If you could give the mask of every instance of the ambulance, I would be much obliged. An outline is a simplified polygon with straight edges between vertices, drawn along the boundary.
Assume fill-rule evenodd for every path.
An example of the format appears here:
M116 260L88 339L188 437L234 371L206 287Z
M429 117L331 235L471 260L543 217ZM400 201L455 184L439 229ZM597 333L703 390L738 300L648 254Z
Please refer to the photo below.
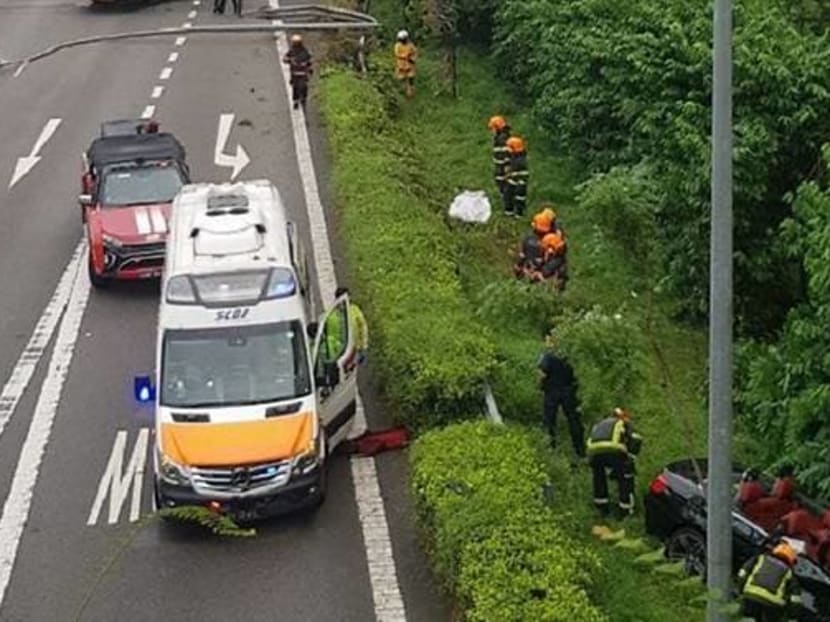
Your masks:
M347 436L355 417L357 364L347 295L340 298L315 321L309 321L312 304L306 258L296 225L288 220L278 189L267 179L229 184L198 183L184 186L173 201L159 308L155 383L150 383L155 400L154 489L157 508L201 505L245 521L321 505L326 491L325 462L330 451Z

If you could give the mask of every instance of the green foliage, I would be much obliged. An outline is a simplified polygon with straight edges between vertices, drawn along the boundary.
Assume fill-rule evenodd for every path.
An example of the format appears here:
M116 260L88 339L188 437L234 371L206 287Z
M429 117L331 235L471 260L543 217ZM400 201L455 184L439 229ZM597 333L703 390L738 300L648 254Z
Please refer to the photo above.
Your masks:
M830 192L816 182L802 184L793 201L794 217L783 224L784 237L790 245L794 255L802 257L807 287L807 300L790 311L778 342L769 344L745 343L739 358L739 378L743 379L738 401L743 411L743 422L764 442L761 448L766 463L789 462L796 466L800 480L815 491L826 496L830 495L830 428L826 414L830 409L830 337L827 328L830 318Z
M670 285L681 295L686 311L705 317L708 286L711 60L711 12L703 3L649 0L508 0L500 3L496 23L497 50L503 70L532 98L535 115L556 142L597 170L605 170L614 165L647 162L667 199L661 202L658 218ZM767 2L740 2L736 7L735 60L735 206L736 276L742 325L756 333L778 324L781 312L796 293L785 267L772 250L769 235L787 215L788 207L781 199L814 167L822 138L830 133L830 118L824 112L830 104L830 49L822 38L797 30L786 14Z
M425 434L412 447L412 486L418 512L438 574L463 606L466 620L478 622L539 620L548 621L601 622L607 618L591 604L586 592L592 572L598 569L598 559L559 529L552 511L545 502L542 489L549 484L537 438L520 427L500 427L484 422L468 422Z
M327 120L330 142L335 157L334 176L337 203L351 278L372 327L372 350L388 396L403 410L410 424L438 423L481 407L481 386L491 376L495 365L494 347L486 330L469 312L457 275L457 246L444 222L423 198L424 180L419 177L418 153L411 149L415 139L396 130L388 112L388 103L371 83L336 69L325 76L322 92L322 108Z
M636 400L641 385L645 377L645 358L646 346L640 330L635 321L625 315L624 308L610 315L597 306L586 311L569 311L557 320L552 334L559 350L572 364L579 382L579 394L583 410L598 418L604 416L617 406L626 407Z
M205 506L195 505L160 509L158 513L162 518L171 519L178 521L194 523L206 528L216 535L227 537L253 537L257 534L254 528L242 528L229 516L212 511Z
M626 167L613 167L608 173L596 175L578 187L578 201L580 206L596 224L605 245L613 245L633 268L632 272L647 284L653 276L659 256L659 229L657 223L657 212L664 200L661 190L650 169L644 166Z

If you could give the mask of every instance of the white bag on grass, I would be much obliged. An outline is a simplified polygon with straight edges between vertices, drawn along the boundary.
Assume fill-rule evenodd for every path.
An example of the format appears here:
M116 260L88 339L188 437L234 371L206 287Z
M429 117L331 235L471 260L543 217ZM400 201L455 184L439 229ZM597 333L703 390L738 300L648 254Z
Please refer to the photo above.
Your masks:
M489 199L484 191L464 191L455 197L449 209L449 216L466 222L479 223L486 223L489 219L491 215L491 207Z

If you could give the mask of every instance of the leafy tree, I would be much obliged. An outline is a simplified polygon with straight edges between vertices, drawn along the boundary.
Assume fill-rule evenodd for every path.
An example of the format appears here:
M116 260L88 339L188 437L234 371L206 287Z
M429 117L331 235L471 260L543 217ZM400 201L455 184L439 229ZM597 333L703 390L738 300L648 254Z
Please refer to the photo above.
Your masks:
M830 191L824 183L808 182L800 187L793 201L793 216L782 224L782 234L790 246L792 256L801 258L807 285L807 300L790 311L779 339L771 344L746 344L742 353L743 380L738 402L743 412L743 421L756 436L764 439L761 456L769 463L787 461L798 467L800 479L810 487L824 495L830 495L830 360L830 333L826 330L830 320Z

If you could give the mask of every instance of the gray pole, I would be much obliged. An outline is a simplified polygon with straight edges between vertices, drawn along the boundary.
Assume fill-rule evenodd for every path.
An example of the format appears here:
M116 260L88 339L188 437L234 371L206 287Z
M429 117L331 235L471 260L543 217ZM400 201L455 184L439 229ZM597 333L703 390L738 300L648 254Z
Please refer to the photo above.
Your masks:
M732 182L732 0L715 0L714 21L712 121L712 145L710 287L708 477L707 498L708 511L707 526L707 586L711 595L718 594L728 598L732 573L732 450L731 446L732 424L733 237ZM709 599L708 622L725 622L726 614L720 612L721 601Z

